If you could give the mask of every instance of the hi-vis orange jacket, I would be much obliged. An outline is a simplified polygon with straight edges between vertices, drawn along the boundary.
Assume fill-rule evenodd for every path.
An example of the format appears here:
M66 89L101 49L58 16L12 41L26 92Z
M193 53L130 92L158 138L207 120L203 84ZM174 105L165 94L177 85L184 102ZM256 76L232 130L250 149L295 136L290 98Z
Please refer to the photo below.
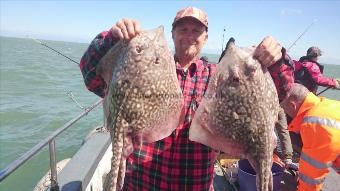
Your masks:
M303 144L302 150L299 163L299 180L298 191L317 191L321 189L326 176L329 172L329 168L334 168L337 173L340 174L340 102L324 98L320 98L311 93L309 93L298 111L297 115L289 125L289 130L298 133L300 133Z

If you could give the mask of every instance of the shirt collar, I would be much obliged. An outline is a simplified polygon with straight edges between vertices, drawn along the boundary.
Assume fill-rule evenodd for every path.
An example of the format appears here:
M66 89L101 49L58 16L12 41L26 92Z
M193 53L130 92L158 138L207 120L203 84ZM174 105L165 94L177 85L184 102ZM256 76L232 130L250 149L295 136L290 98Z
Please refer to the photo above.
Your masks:
M197 58L190 64L190 65L187 70L189 72L190 76L193 76L195 73L196 72L202 71L204 67L204 65L203 61ZM184 72L184 70L179 63L175 55L175 59L176 69L177 71L181 71Z

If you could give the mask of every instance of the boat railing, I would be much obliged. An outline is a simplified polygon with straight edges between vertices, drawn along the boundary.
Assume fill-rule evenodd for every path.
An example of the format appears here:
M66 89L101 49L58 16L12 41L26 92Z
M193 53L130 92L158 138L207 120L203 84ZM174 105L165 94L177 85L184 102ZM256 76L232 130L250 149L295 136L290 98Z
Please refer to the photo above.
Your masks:
M17 159L8 165L3 169L0 172L0 182L1 182L18 168L21 166L35 155L48 144L49 146L50 163L51 175L51 191L58 191L59 189L57 178L56 158L55 147L55 138L60 134L70 127L87 114L103 102L103 99L100 99L93 104L89 107L86 108L84 112L81 113L48 136L48 137L41 141Z

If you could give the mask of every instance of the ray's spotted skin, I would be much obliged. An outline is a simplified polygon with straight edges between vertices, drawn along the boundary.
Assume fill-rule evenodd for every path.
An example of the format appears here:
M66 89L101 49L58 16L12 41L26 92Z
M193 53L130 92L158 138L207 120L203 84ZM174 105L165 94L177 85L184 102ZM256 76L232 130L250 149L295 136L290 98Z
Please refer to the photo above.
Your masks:
M274 126L278 119L278 113L280 109L276 90L274 84L270 75L253 56L256 47L244 48L237 47L234 42L230 42L224 56L221 59L217 67L216 72L209 83L207 91L197 111L190 128L189 137L191 140L196 141L226 153L231 156L243 158L247 158L253 167L257 174L256 181L258 191L265 191L273 189L272 176L271 171L273 150L275 145L276 139L274 132Z
M108 175L104 184L104 190L116 191L121 189L124 181L126 157L132 153L133 149L133 143L153 142L169 136L179 123L183 104L183 98L177 79L173 57L167 45L164 35L163 26L159 28L142 32L129 41L120 41L113 47L108 52L101 60L96 72L101 75L109 86L107 95L104 99L104 113L106 121L105 123L111 134L113 155L111 163L111 170Z

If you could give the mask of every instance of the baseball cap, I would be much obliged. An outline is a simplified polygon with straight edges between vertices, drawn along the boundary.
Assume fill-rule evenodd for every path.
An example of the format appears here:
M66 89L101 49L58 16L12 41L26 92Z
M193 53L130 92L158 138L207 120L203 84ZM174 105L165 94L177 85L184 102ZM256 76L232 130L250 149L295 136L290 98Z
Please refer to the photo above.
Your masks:
M310 47L307 51L307 56L316 57L321 56L322 55L322 51L317 47L313 46L314 47Z
M177 22L182 19L187 17L191 17L197 20L201 23L206 27L208 28L208 18L205 12L202 10L195 7L186 7L186 8L179 10L176 15L172 24L172 27L174 27Z

